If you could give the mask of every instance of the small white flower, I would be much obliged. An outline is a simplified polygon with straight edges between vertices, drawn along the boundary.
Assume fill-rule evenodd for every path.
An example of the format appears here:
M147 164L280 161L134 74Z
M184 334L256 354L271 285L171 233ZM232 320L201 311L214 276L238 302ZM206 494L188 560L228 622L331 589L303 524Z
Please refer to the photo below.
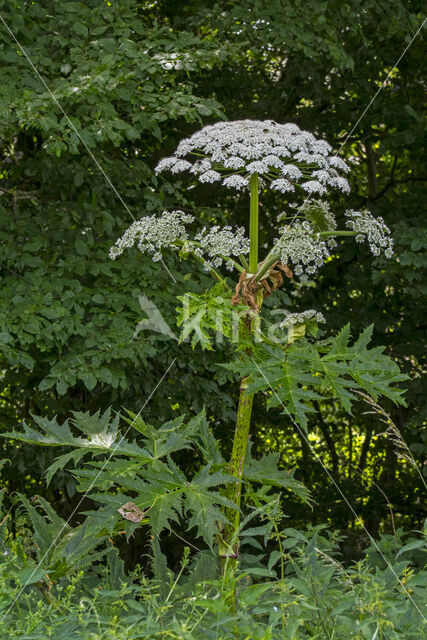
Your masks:
M200 182L206 183L204 182L211 183L217 181L221 179L221 174L216 171L212 170L208 170L208 171L202 174L199 178Z
M345 178L341 177L334 177L329 180L329 184L334 187L336 187L346 194L350 193L350 187L348 182Z
M286 158L292 156L291 149L286 146L276 146L278 147L274 147L274 151L277 155L278 157L282 158Z
M292 164L288 164L283 166L281 171L282 175L290 179L291 180L295 180L295 181L299 180L302 176L303 175L301 171L297 166Z
M271 188L278 191L282 193L290 192L295 190L294 186L291 182L286 179L282 178L284 179L277 179L271 182Z
M160 160L155 169L155 173L159 173L163 171L172 169L177 162L179 161L178 158L174 157L167 157Z
M324 140L316 140L312 145L312 146L314 152L319 153L325 156L330 155L328 154L332 151L332 147Z
M272 155L268 155L263 158L263 162L269 167L272 167L278 169L282 169L284 163L283 162L278 156Z
M294 157L298 162L305 163L310 165L314 164L322 168L328 168L328 159L321 154L309 153L305 151L299 151Z
M224 163L224 167L228 169L235 169L233 170L239 169L245 166L245 161L241 158L236 156L232 156L230 157L225 159Z
M321 183L316 180L311 180L313 181L308 181L304 183L301 185L304 190L310 194L314 194L313 193L322 195L326 193L326 189Z
M287 328L292 326L305 324L310 321L314 321L318 323L325 323L326 321L324 317L321 313L314 310L308 310L301 313L288 313L284 319L279 325L279 328Z
M170 169L173 174L190 169L192 167L191 163L185 160L177 160L174 165Z
M246 166L246 169L249 174L257 173L262 175L263 174L267 172L268 172L268 167L264 162L258 161L254 161Z
M224 179L222 184L225 186L233 188L240 190L245 187L249 185L248 180L239 175L232 175L230 176L229 176Z
M348 173L350 169L346 163L340 158L336 156L331 156L328 160L330 166L334 167L343 171L346 173Z
M328 169L323 169L317 170L312 172L312 176L315 180L319 182L325 187L328 185L339 189L345 193L350 193L350 187L347 180L344 178L339 176L337 172L333 167Z
M186 155L191 152L193 148L191 144L189 144L187 140L184 140L179 143L177 150L175 151L175 155L179 157L185 156Z
M313 171L312 176L318 181L323 184L327 184L330 180L331 178L330 173L326 170L323 169L319 170Z
M195 162L190 170L191 173L197 174L201 174L206 172L211 169L211 161L207 158L203 158Z

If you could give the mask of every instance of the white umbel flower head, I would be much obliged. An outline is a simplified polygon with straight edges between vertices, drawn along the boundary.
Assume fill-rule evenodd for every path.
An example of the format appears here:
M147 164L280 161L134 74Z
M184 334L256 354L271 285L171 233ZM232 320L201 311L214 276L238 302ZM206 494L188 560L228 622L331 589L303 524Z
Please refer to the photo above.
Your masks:
M367 209L361 211L347 210L344 215L347 217L346 227L357 232L356 241L361 243L366 239L374 256L378 256L383 252L387 258L391 258L393 253L393 241L390 235L390 230L386 225L382 217L375 218Z
M129 248L136 245L141 252L152 254L154 262L162 259L162 249L169 247L176 248L175 244L177 240L182 241L186 241L188 237L185 225L194 221L194 217L178 210L170 212L165 211L159 216L148 216L134 222L110 250L110 258L114 259L123 253L124 249Z
M204 261L205 270L209 271L219 267L224 263L228 270L234 269L235 264L232 258L249 254L249 241L245 236L245 229L241 227L234 230L231 226L220 227L216 225L209 229L204 228L192 240L188 236L186 225L194 221L194 217L178 210L170 212L165 211L159 216L147 216L133 223L110 250L110 258L114 259L121 255L125 249L136 245L141 252L151 254L153 261L162 261L162 250L166 248L179 249L186 253L191 253L200 258Z
M259 121L249 119L229 122L220 122L205 127L188 138L181 141L172 157L161 160L155 169L158 173L168 170L174 173L188 170L199 177L201 182L213 182L223 178L222 184L230 188L241 189L248 184L250 176L255 173L264 178L264 185L271 183L271 188L283 193L294 190L299 184L306 193L324 195L329 187L337 188L345 192L349 190L348 182L338 174L337 169L346 173L350 170L341 158L330 155L332 150L329 144L323 140L318 140L309 132L300 130L296 124L279 124L271 120Z
M281 261L285 264L292 264L296 275L300 275L304 273L313 274L323 265L325 260L330 256L327 244L314 229L312 225L307 221L301 221L297 220L292 225L284 227L280 229L281 235L276 242L274 249L275 253L279 254Z
M325 323L326 321L322 313L318 312L314 310L307 310L300 313L288 313L284 319L284 320L279 323L279 328L288 328L294 326L305 324L309 322Z
M234 229L230 226L220 227L216 225L212 227L208 230L205 228L195 236L194 242L190 241L187 244L187 248L191 250L194 254L204 259L205 263L205 268L208 272L211 268L219 268L225 261L226 268L232 270L234 265L232 260L227 260L227 258L237 257L242 254L244 255L249 252L249 241L245 236L245 229L242 227Z
M200 182L204 182L211 183L217 181L221 179L221 174L214 170L209 170L199 176L199 178Z
M316 180L311 180L302 184L302 188L308 193L311 195L312 194L317 194L322 195L326 193L326 187L320 182Z

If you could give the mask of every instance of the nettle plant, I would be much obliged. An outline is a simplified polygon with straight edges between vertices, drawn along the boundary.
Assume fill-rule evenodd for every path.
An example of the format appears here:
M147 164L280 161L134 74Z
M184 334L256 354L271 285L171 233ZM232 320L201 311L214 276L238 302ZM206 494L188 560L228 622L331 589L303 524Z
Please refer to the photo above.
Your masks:
M249 238L244 228L218 227L196 229L194 217L181 211L166 211L158 216L147 216L133 223L111 250L111 258L116 259L127 249L134 246L162 264L165 251L177 250L182 258L195 257L214 278L213 287L201 295L190 294L177 317L182 330L181 339L191 338L193 345L211 349L218 331L235 346L235 358L223 365L240 380L240 393L231 459L226 461L203 413L187 421L183 416L156 429L146 423L140 415L125 418L135 431L135 440L120 434L120 416L77 414L61 426L55 419L35 418L36 427L24 424L24 433L15 432L4 435L36 444L72 448L58 457L48 471L48 478L71 462L80 464L73 472L81 491L100 504L99 510L89 513L83 535L111 536L125 532L129 537L141 524L151 528L155 566L163 563L159 545L160 534L186 522L223 561L223 566L235 566L242 543L260 546L253 536L252 521L271 500L271 487L293 491L303 500L310 500L307 489L288 472L278 468L278 454L268 453L260 459L252 456L249 438L254 393L264 393L270 406L280 406L298 429L307 429L308 415L315 412L314 403L321 398L332 398L350 413L360 391L377 401L381 395L402 404L402 392L393 385L405 378L381 347L368 348L373 327L369 327L352 343L348 324L335 336L317 340L317 324L325 320L318 310L286 314L279 327L283 338L273 340L261 320L263 299L273 294L287 279L291 285L298 286L294 276L313 275L329 258L339 236L352 236L358 242L367 241L374 255L392 255L392 239L382 218L375 219L368 211L345 211L345 228L340 230L325 198L330 188L349 193L348 181L340 174L349 172L345 161L331 154L331 146L293 125L248 120L210 125L181 142L173 156L160 161L156 171L187 172L202 182L219 182L226 188L249 192ZM289 206L278 214L277 237L268 251L259 256L259 194L268 189L317 197L296 207ZM176 452L190 448L201 463L199 470L189 477L176 465ZM231 275L219 272L223 266ZM242 506L242 488L246 499Z

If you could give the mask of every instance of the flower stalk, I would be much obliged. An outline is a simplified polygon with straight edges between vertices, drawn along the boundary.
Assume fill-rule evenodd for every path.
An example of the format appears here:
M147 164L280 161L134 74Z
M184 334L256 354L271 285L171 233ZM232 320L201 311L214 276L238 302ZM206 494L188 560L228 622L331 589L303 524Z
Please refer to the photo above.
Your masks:
M250 427L254 395L253 393L248 393L249 377L241 379L239 400L232 452L229 468L230 474L236 478L236 483L230 485L228 498L236 505L237 510L227 509L227 515L231 523L225 527L224 535L225 555L234 559L238 558L239 548L239 538L237 534L240 523L240 511L243 471L249 439ZM258 267L259 202L259 183L258 174L254 173L250 180L250 225L249 271L253 274L257 273ZM252 318L250 321L248 317L241 322L241 332L252 334L257 318ZM262 291L260 290L257 302L260 309L262 302Z
M258 262L258 239L259 217L259 183L258 174L254 173L251 177L250 182L250 240L249 267L250 271L253 275L257 272Z
M230 491L227 497L240 509L241 501L242 481L243 469L249 437L250 426L254 395L247 392L249 382L249 378L242 378L240 385L240 392L233 446L229 467L230 474L236 478L236 484L230 484ZM238 537L236 534L239 527L240 519L240 514L238 510L230 508L226 510L226 514L231 523L225 527L224 534L224 556L233 559L238 557Z

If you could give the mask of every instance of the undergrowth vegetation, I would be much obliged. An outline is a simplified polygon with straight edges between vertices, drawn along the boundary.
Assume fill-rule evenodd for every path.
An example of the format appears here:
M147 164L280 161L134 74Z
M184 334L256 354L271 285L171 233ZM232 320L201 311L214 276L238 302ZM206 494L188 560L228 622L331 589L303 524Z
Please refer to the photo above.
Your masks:
M425 631L422 609L427 598L427 578L422 570L425 552L423 531L412 537L400 530L377 541L372 539L364 550L353 550L359 561L346 563L341 552L346 538L323 525L311 526L305 531L287 527L281 492L291 490L309 502L309 492L287 472L277 468L277 455L270 454L258 462L248 455L243 475L246 513L239 526L240 551L239 564L223 568L213 545L218 523L226 519L219 507L230 503L218 490L230 481L220 449L203 414L187 422L180 418L156 430L137 416L122 422L108 412L101 415L75 414L68 425L36 417L38 430L26 427L25 434L14 434L36 445L73 446L73 450L59 456L47 473L49 481L57 469L72 462L78 466L70 471L79 481L79 488L99 508L83 512L81 524L73 527L60 517L42 497L16 496L13 514L1 513L0 568L0 613L7 638L79 640L199 639L294 640L351 638L355 640L420 639ZM137 527L149 529L145 551L132 571L126 571L119 552L122 545L132 545ZM204 456L209 462L192 478L186 478L173 461L173 455L182 450ZM172 535L185 542L179 566L168 568L167 548ZM184 536L195 527L196 533L189 544ZM128 434L130 421L136 437Z
M243 530L243 552L239 568L222 577L218 560L209 549L197 550L188 546L176 571L170 571L156 537L139 565L131 572L125 572L123 562L108 537L96 539L82 526L74 536L44 501L21 501L21 515L12 528L8 516L2 515L0 569L0 603L2 615L17 600L2 623L3 637L36 640L51 638L66 640L139 640L144 638L186 640L209 638L220 640L235 638L256 640L333 639L371 640L420 639L426 636L421 610L427 598L427 579L422 572L424 540L411 537L399 530L367 547L358 562L343 566L340 548L344 538L321 525L302 531L284 527L278 497L269 500L263 492L253 500L263 504L253 511L253 525ZM57 537L57 552L49 556L49 546ZM232 602L237 589L240 608L234 610Z

